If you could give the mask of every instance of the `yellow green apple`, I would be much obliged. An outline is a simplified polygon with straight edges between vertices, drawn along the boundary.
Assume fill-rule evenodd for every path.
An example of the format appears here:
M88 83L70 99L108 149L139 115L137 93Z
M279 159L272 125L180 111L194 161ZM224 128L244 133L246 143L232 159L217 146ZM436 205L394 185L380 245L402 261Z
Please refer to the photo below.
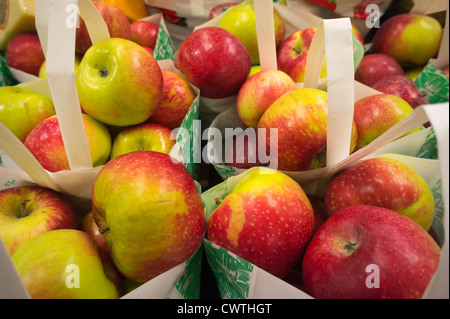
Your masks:
M39 70L39 72L38 77L43 79L47 78L46 67L47 62L45 59ZM81 61L82 57L81 55L77 54L75 54L74 63L74 73L76 73L79 65Z
M51 172L71 169L69 164L58 120L56 115L46 119L37 125L28 135L24 142L25 145L28 149L45 169ZM89 149L93 166L95 167L105 164L109 158L111 150L111 137L109 132L105 125L86 114L82 113L82 117L84 125Z
M248 4L244 4L233 6L226 11L219 24L219 27L224 28L239 39L246 47L250 55L252 65L259 64L260 61L256 29L255 14L254 3L250 3ZM276 8L273 8L275 42L276 48L280 45L285 35L285 25L282 17Z
M24 285L32 299L116 299L120 296L115 281L107 276L104 268L109 266L102 261L98 247L90 235L82 231L74 229L60 229L44 233L28 241L13 254L12 260Z
M129 127L120 131L113 141L112 146L110 160L120 155L135 151L144 150L161 152L167 154L169 154L176 141L175 139L171 139L172 130L162 125L150 123L144 123Z
M85 112L102 123L117 126L128 126L138 124L147 120L161 103L163 96L163 77L160 67L152 55L145 49L133 41L119 38L111 38L94 44L86 51L76 73L76 82L80 104Z
M135 151L117 157L106 163L99 172L94 182L92 193L92 213L95 221L105 238L111 253L111 258L120 273L124 276L136 282L145 282L184 262L195 253L201 244L205 229L205 219L202 201L194 180L184 165L164 153L152 151Z
M41 94L32 91L28 89L14 86L5 86L0 88L0 119L14 134L17 138L23 142L32 129L34 129L40 122L49 117L54 116L56 112L54 107L53 100Z
M300 185L284 173L266 168L258 168L241 179L208 218L206 238L210 241L226 249L277 277L285 278L297 263L312 235L314 224L314 213L310 202Z

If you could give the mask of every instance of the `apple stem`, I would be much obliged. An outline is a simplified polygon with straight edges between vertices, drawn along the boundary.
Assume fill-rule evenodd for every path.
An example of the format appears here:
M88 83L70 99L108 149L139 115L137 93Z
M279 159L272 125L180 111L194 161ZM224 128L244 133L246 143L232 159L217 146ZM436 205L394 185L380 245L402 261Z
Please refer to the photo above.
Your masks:
M108 226L104 226L99 229L101 234L103 234L110 229L109 228Z
M224 199L216 198L214 200L217 205L221 204L221 203L223 200Z
M344 248L348 254L349 254L353 253L356 249L356 243L352 242L347 242L344 247Z
M22 218L27 216L27 211L26 207L28 202L30 201L28 200L23 200L21 204L19 218Z

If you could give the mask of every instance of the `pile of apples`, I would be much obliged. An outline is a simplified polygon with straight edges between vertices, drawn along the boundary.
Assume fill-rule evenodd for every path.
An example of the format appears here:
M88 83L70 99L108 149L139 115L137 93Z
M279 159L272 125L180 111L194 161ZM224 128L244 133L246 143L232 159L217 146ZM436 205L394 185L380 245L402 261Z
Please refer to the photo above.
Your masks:
M23 281L32 298L117 298L124 294L124 282L143 283L186 260L199 248L204 237L282 279L293 283L315 298L421 298L439 264L441 250L431 227L434 214L434 200L428 185L418 173L399 161L380 157L364 160L342 172L330 181L322 198L306 194L301 185L282 171L304 171L326 166L327 92L316 89L297 88L296 84L303 81L308 50L316 29L306 28L286 37L283 20L274 8L274 23L278 70L260 70L255 34L244 23L244 33L237 22L244 20L254 26L253 6L231 6L219 27L204 27L192 32L182 43L175 57L175 66L184 76L161 69L152 55L157 29L153 26L130 23L115 6L93 1L106 22L112 38L92 45L82 22L77 32L76 82L93 166L103 166L96 177L92 190L92 206L89 212L77 212L62 194L39 187L19 187L0 191L0 234ZM168 155L174 142L170 137L172 130L178 127L196 96L191 86L198 87L203 98L222 99L236 95L236 111L245 126L256 129L278 129L277 158L270 158L270 165L279 169L262 168L244 176L206 221L201 198L193 179L184 166ZM0 118L49 172L70 170L52 100L19 87L2 87L0 91ZM387 91L374 79L381 72L369 76L367 69L380 71L379 61L375 69L362 60L354 79L363 82L361 74L373 82L382 93L356 102L350 152L361 149L413 111L414 103ZM37 35L17 35L8 46L8 62L10 66L38 76L45 64ZM374 40L374 49L387 56L387 40L383 40L382 27ZM68 275L77 271L82 275L83 284ZM245 160L242 169L262 165ZM255 145L247 145L247 154L258 152ZM275 143L268 133L265 137L266 146ZM435 55L434 51L421 58L425 62ZM324 63L320 77L327 76ZM30 59L25 59L24 52L32 52ZM233 157L228 164L238 165ZM84 289L67 289L78 285ZM363 41L355 28L355 35Z
M199 249L204 234L205 224L204 210L197 186L185 166L171 157L169 153L176 142L172 131L180 126L197 95L190 84L176 72L162 69L152 55L160 25L146 21L129 21L119 8L111 4L93 1L110 32L110 39L92 44L83 19L76 31L75 76L84 125L93 167L102 166L92 187L92 205L90 211L83 211L71 197L39 186L10 188L0 191L0 236L31 298L119 298L135 287L184 262ZM70 169L54 105L52 99L22 87L0 87L0 119L28 149L48 172L57 172ZM45 79L46 62L37 34L18 34L7 45L7 62L10 67Z

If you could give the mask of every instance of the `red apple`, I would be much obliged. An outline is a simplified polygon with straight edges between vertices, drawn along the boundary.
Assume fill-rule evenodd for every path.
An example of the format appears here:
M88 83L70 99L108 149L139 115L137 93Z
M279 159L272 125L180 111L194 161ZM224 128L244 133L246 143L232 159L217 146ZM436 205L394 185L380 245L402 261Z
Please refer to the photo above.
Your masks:
M142 47L149 52L153 57L154 54L154 50L148 47Z
M206 238L212 242L224 248L279 278L286 277L294 267L310 239L314 224L314 217L311 205L306 195L300 186L286 174L265 168L261 168L250 173L239 182L208 218Z
M161 105L157 108L150 118L148 122L159 124L172 129L178 128L181 124L190 108L196 97L196 94L187 80L180 75L172 71L162 69L163 81L164 81L163 98Z
M145 282L182 263L194 254L201 245L205 229L204 209L200 195L193 179L184 165L164 153L149 151L135 151L117 157L109 161L99 172L94 182L92 194L92 213L95 221L105 238L111 253L111 257L118 270L126 277L137 282Z
M385 208L365 205L347 206L328 219L313 237L305 252L302 269L302 273L306 291L316 299L420 299L439 265L441 251L439 247L431 237L424 229L407 217Z
M225 164L231 166L241 169L248 169L255 166L266 166L259 161L257 135L254 130L252 130L233 137L233 141L230 144L225 154Z
M410 218L426 230L430 229L434 214L435 208L433 195L425 180L414 170L402 162L393 159L380 157L373 158L364 160L345 170L335 177L329 184L325 192L324 202L327 215L331 216L343 208L353 205L370 205L382 207L395 211Z
M16 188L5 189L0 191L0 235L10 255L11 255L27 241L45 232L58 229L73 229L77 227L77 218L74 209L65 197L61 194L50 189L38 186L21 186Z
M393 16L386 20L375 33L372 43L372 50L377 53L383 53L392 56L403 67L420 66L425 64L432 58L436 56L440 47L443 31L439 22L434 17L416 14L406 13Z
M227 3L222 3L218 5L217 5L211 9L209 15L208 14L208 19L211 20L216 17L218 16L230 8L235 6L241 4L240 2L225 2Z
M308 197L312 206L314 214L314 221L313 236L322 225L328 217L326 214L323 199L319 198L318 196L312 195L308 195Z
M56 115L44 120L37 125L28 135L24 142L25 145L28 149L45 169L51 172L55 172L63 170L70 170L70 166L68 160L57 117ZM102 165L109 159L111 148L111 139L109 131L102 123L97 121L86 114L82 114L89 149L92 161L94 167Z
M169 154L176 141L175 139L171 139L172 130L162 125L150 123L144 123L128 127L120 131L114 139L112 145L110 159L112 159L123 154L141 150L163 152L161 153Z
M198 29L190 34L186 38L180 46L179 50L175 57L175 65L186 77L189 82L200 89L200 93L201 97L216 99L229 97L237 94L241 86L246 80L251 68L251 63L249 54L245 46L234 36L230 32L218 27L207 27Z
M286 73L296 82L304 82L304 78L308 53L311 43L316 31L316 28L304 28L306 29L298 30L285 39L284 39L277 51L277 61L278 69ZM320 76L321 78L326 76L326 63L324 62L322 67Z
M160 26L156 23L149 21L142 20L138 20L131 23L130 27L131 31L131 40L142 46L150 48L154 50L155 48L157 38L159 29Z
M448 66L443 69L441 70L448 75L449 73L449 66Z
M39 37L36 33L25 33L14 36L7 45L7 63L9 67L14 68L35 76L39 76L39 71L42 64L45 60L45 58Z
M364 56L361 61L356 70L355 75L355 80L370 87L371 87L377 82L383 79L391 77L397 75L405 75L405 72L395 59L390 56L386 54L378 53L372 53Z
M285 73L279 70L262 70L247 79L240 89L237 96L236 107L237 113L241 121L248 127L257 128L260 119L263 114L270 106L274 102L285 93L296 88L295 82Z
M363 148L390 128L408 116L413 112L413 108L404 100L396 95L388 94L375 94L363 98L357 101L354 105L354 119L357 129L357 140L356 149Z
M111 38L121 38L131 40L131 32L130 23L128 19L123 12L115 5L98 1L92 1L96 7L106 24ZM91 40L86 26L84 21L80 16L79 27L76 31L76 53L83 54L93 45Z
M421 95L415 83L411 79L404 75L398 75L385 78L375 83L372 87L374 89L384 93L389 94L395 95L405 100L410 106L414 108L420 105L427 104L426 98Z

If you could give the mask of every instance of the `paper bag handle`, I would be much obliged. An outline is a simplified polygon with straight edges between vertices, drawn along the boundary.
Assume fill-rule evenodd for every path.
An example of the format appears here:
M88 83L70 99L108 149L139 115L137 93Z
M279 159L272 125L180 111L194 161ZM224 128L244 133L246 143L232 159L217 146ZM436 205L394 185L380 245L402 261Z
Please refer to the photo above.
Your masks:
M275 41L274 20L273 11L274 9L273 0L260 0L254 1L255 21L260 64L261 70L277 70L276 42Z

